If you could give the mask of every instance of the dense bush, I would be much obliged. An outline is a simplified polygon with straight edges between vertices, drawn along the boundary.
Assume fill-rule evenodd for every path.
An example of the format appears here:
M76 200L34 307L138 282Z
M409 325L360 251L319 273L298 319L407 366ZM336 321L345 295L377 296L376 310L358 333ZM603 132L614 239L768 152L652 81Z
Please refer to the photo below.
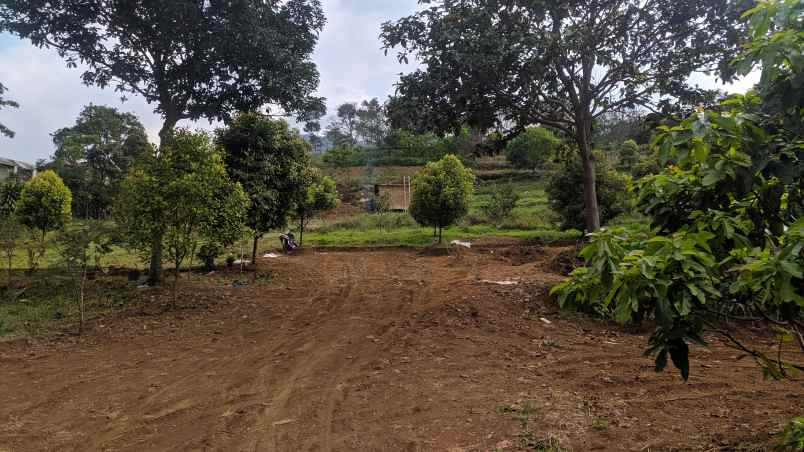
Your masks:
M561 141L548 129L541 127L530 127L506 144L505 149L506 158L514 167L522 169L538 169L552 157Z
M252 234L251 262L256 260L258 242L268 231L285 227L291 215L299 193L305 189L305 174L310 165L309 155L311 147L285 120L277 120L259 113L240 113L227 127L216 132L216 143L222 150L226 168L233 181L239 183L245 191L250 201L246 219L246 223Z
M583 230L585 226L583 192L583 170L580 158L572 155L550 178L547 189L550 205L562 218L562 228L567 229L576 229ZM629 211L631 207L630 180L628 176L614 170L602 153L597 153L597 193L600 212L600 219L603 224L619 215Z
M420 173L413 177L411 188L411 199L410 212L413 217L420 225L434 227L437 231L439 243L441 243L443 228L453 224L468 213L475 179L471 171L465 167L455 155L449 155L436 162L430 162Z
M25 183L16 204L16 214L22 223L33 230L38 230L43 237L47 232L61 228L71 217L71 210L72 196L70 191L56 173L52 171L44 171Z
M481 210L486 217L487 221L494 224L500 224L505 220L511 217L511 215L520 197L511 183L497 186L490 192L488 202L481 207Z
M55 172L49 170L41 173L25 183L16 203L15 216L18 221L32 232L31 238L26 242L29 270L33 271L38 268L39 260L44 256L46 249L46 233L61 229L71 217L72 196L69 189Z
M202 244L225 247L242 238L249 200L241 185L231 181L226 171L222 155L213 144L209 136L203 133L195 133L185 130L178 130L169 146L163 146L158 155L149 156L134 167L123 183L116 211L117 219L125 230L128 243L134 250L144 251L149 250L155 237L161 237L168 260L175 264L174 297L175 302L178 274L184 261L193 256Z
M631 174L641 159L641 150L638 144L634 140L630 139L621 144L618 149L618 170L622 172Z

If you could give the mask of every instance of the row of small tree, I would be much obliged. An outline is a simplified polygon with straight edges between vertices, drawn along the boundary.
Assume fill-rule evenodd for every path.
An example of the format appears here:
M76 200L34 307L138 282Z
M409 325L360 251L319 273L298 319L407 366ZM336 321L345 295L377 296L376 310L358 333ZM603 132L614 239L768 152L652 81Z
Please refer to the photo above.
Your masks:
M179 129L172 138L170 144L152 152L133 168L123 183L116 210L118 220L125 230L126 241L136 249L151 254L151 283L158 283L161 279L161 255L164 250L178 273L183 262L203 247L205 259L211 259L248 233L252 240L251 261L256 262L259 241L268 231L284 228L292 217L298 220L302 234L311 217L322 211L334 208L338 201L334 182L310 166L309 145L284 120L273 120L259 113L244 113L237 116L228 127L218 130L214 139L207 134Z
M296 218L302 233L312 217L322 211L334 208L338 202L335 183L310 165L308 144L282 120L274 120L259 113L243 113L213 137L205 133L180 129L171 137L170 144L159 148L151 147L136 159L120 184L113 211L116 222L121 228L119 240L146 258L152 258L154 248L158 249L159 260L150 264L159 272L153 282L161 281L162 260L173 263L175 268L174 286L183 265L203 248L205 258L214 260L223 250L248 234L253 240L251 259L255 262L259 239L268 231L285 227L290 219ZM1 191L0 223L10 279L14 251L27 228L36 246L28 246L29 270L34 272L45 253L47 233L63 229L71 217L72 193L55 171L45 170L25 184L13 183L4 184ZM101 240L79 241L72 234L73 248L80 242L84 251ZM68 230L83 229L80 221Z

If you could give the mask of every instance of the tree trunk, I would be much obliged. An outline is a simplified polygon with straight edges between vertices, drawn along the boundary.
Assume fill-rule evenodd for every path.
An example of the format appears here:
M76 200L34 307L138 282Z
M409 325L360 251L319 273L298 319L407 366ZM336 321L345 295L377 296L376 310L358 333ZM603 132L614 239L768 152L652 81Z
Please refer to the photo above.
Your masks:
M83 330L85 319L85 293L86 269L86 265L83 265L82 272L80 284L80 293L79 304L80 312L79 335L83 334Z
M160 228L152 235L151 248L151 252L149 270L149 274L147 284L152 287L161 285L163 278L162 268L163 238L163 234Z
M305 224L304 219L303 217L300 218L299 229L300 236L299 239L299 247L303 246L303 241Z
M176 265L174 276L173 286L172 291L172 297L171 308L175 308L177 304L177 288L179 277L180 269L180 265L178 262Z
M252 258L252 262L251 260L252 265L256 268L256 258L258 245L260 238L260 236L255 234L253 237Z
M595 160L592 148L592 120L589 115L585 115L577 121L577 130L576 139L581 155L583 170L583 183L585 214L585 220L587 232L595 232L600 229L600 218L598 200L596 190L596 175Z
M440 225L438 228L438 244L441 244L442 242L443 229Z
M157 286L161 284L163 280L162 263L163 245L162 241L164 232L160 228L156 228L151 240L151 252L148 281L149 286ZM173 137L175 127L179 119L177 115L168 114L165 118L163 125L159 133L160 141L160 149L170 143Z

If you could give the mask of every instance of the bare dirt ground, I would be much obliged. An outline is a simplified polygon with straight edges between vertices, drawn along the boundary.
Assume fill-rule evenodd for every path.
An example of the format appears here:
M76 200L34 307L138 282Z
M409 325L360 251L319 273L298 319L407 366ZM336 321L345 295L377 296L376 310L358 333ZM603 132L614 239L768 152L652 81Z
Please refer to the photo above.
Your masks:
M96 322L85 336L0 344L0 451L171 450L276 451L460 451L519 450L528 438L553 438L575 451L726 450L748 443L766 444L785 419L804 413L803 382L767 382L749 359L737 361L737 353L713 339L711 348L694 348L691 381L684 383L675 372L654 373L651 359L642 356L647 336L581 317L558 313L546 296L547 288L562 277L550 271L549 261L561 248L509 248L499 245L439 257L405 249L315 252L261 261L259 270L275 274L273 280L236 289L219 277L185 282L179 308L171 311L139 310ZM534 408L526 426L507 412L528 404ZM498 285L491 282L512 281L516 285Z

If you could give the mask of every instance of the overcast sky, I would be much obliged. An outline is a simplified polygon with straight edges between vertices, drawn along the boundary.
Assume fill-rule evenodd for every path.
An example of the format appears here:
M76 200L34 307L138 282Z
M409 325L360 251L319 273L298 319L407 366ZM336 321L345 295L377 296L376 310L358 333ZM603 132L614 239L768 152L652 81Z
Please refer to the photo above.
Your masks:
M123 104L112 89L103 90L83 85L80 80L81 69L67 69L63 61L55 52L38 49L9 35L0 34L0 80L9 90L7 97L21 103L21 109L0 109L0 121L18 134L12 140L0 136L0 156L29 162L49 158L54 152L50 134L60 128L72 125L84 105L92 104L113 106L139 116L155 143L161 120L142 99L133 95ZM347 101L356 101L377 97L383 100L391 93L399 73L412 69L399 64L392 55L385 57L378 38L382 22L408 15L416 10L417 0L322 0L328 22L321 36L314 58L321 74L320 95L326 97L329 111L334 112L337 105ZM729 91L745 91L751 80L729 87ZM701 77L701 84L710 87L718 86L714 80ZM208 122L200 122L193 127L212 128Z

